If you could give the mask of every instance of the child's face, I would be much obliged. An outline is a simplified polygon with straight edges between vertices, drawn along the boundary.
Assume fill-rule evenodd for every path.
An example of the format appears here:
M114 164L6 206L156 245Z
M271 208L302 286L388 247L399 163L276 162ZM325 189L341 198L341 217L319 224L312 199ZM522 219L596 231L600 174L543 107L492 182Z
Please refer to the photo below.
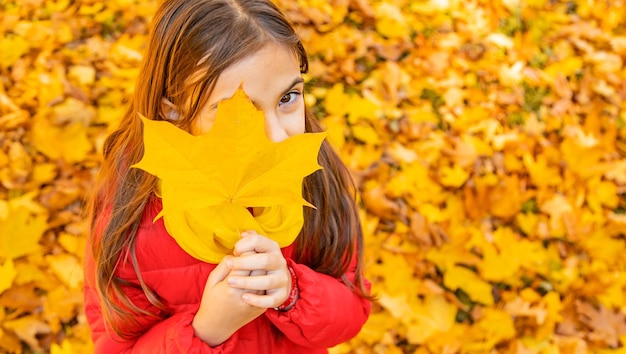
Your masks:
M245 92L259 110L263 112L265 116L266 133L272 141L279 142L293 135L305 132L305 109L303 97L304 84L300 71L300 62L294 53L277 45L271 44L227 68L219 77L214 88L211 93L205 106L201 109L199 117L192 123L192 134L199 135L207 132L212 126L215 118L218 102L231 97L243 81Z

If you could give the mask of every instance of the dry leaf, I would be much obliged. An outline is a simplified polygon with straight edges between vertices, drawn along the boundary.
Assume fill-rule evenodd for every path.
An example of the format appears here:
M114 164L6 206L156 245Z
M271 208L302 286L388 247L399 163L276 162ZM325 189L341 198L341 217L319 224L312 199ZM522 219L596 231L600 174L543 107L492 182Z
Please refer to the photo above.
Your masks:
M82 285L84 277L83 270L76 257L66 254L61 254L57 255L51 255L44 257L52 270L63 283L70 289L76 289Z
M7 329L13 331L20 339L28 344L32 348L38 350L40 347L36 336L50 333L50 327L44 322L35 316L31 316L29 315L18 319L4 322L3 326Z
M484 281L474 272L464 267L454 266L448 269L444 275L444 284L451 289L461 289L467 293L473 300L489 306L494 304L494 301L492 293L492 286L488 283Z
M6 290L10 288L17 274L14 264L11 258L9 258L5 261L4 265L0 266L0 295Z
M591 331L587 335L591 341L600 341L605 343L612 348L617 348L620 344L619 340L621 336L626 335L626 316L620 312L614 312L601 305L597 308L586 302L580 301L576 301L576 308L581 321L588 326Z
M14 259L29 254L37 252L40 250L39 240L47 228L47 223L48 215L40 211L34 212L23 203L23 198L7 201L0 200L0 209L6 208L7 212L4 216L0 214L0 258Z
M306 102L329 132L328 139L353 173L362 198L359 211L363 221L365 271L379 297L359 336L330 350L332 354L373 353L623 353L626 338L621 327L625 305L626 164L625 1L584 1L506 0L502 2L430 0L367 1L276 0L296 27L309 56ZM77 1L65 0L0 0L0 290L0 299L0 352L90 353L94 350L80 302L80 274L72 271L81 262L86 230L80 200L98 166L105 137L116 128L133 90L156 3L145 0ZM476 303L492 287L493 305ZM19 326L20 337L9 326L17 319L30 318ZM454 291L445 284L457 285L464 291Z

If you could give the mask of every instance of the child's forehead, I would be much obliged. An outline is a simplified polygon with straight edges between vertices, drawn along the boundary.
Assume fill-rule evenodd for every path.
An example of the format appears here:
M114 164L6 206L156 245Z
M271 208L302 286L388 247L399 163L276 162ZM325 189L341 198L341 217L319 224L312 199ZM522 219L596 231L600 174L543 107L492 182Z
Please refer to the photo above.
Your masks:
M255 58L263 57L268 61L280 60L293 61L300 67L300 60L299 55L295 49L275 42L267 42L259 48L250 52L227 66L217 75L216 80L220 77L222 73L234 67L244 65L248 62L256 62ZM207 54L199 60L193 73L187 78L185 80L186 86L194 86L206 80L209 69L206 62L210 59L210 54ZM269 67L255 67L260 73L269 69ZM274 72L278 73L283 70L275 70Z
M225 96L230 97L235 91L243 83L244 90L253 101L259 101L268 96L273 97L279 95L283 95L289 90L299 83L303 82L299 67L299 63L291 52L283 49L276 49L271 47L267 47L225 69L218 78L215 87L216 97L212 97L211 101L222 98L221 96Z

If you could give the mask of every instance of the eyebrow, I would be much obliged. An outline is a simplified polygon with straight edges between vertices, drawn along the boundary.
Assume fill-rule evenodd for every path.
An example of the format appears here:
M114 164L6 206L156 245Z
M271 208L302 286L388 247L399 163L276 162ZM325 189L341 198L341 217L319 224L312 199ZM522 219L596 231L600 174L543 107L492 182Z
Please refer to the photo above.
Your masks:
M288 87L282 91L282 95L284 95L290 91L294 86L304 83L304 79L300 76L299 76L292 81L290 85L286 86ZM209 110L215 110L220 102L225 100L229 98L230 97L226 97L219 100L213 104L209 107ZM253 104L258 107L257 103L252 100Z

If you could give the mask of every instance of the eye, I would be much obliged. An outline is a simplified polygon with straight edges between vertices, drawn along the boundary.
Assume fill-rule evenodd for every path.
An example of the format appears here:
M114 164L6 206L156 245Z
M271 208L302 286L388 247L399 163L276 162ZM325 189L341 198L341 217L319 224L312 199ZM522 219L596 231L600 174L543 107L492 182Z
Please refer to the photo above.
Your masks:
M279 102L279 106L281 106L285 104L288 104L293 102L297 99L300 94L300 92L294 91L292 91L281 97L280 101Z

